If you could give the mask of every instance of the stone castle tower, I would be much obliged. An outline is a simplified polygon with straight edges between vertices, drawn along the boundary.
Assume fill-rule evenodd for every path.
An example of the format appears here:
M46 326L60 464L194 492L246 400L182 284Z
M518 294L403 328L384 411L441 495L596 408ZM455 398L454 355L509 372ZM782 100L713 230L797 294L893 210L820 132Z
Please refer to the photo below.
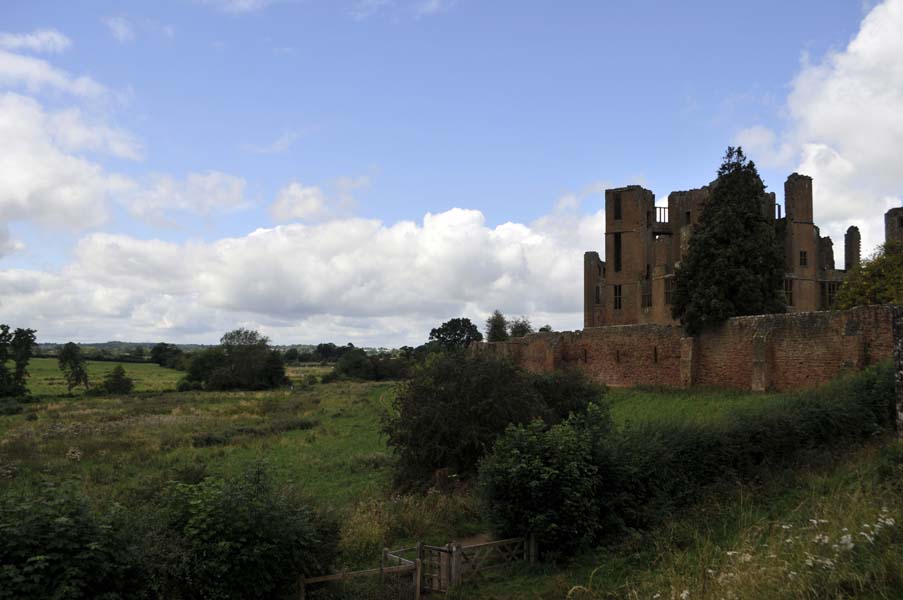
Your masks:
M604 244L606 260L602 261L597 251L584 254L584 327L643 323L674 324L671 315L671 293L675 266L687 251L688 241L710 195L710 187L670 193L666 207L656 206L653 192L635 185L605 191L605 225ZM784 289L790 312L826 310L833 306L836 293L847 272L835 267L833 240L821 236L813 217L813 189L811 177L793 172L784 183L785 216L773 193L766 193L763 204L766 217L774 223L778 239L784 246ZM844 242L845 269L849 269L860 263L861 237L857 227L849 227ZM885 215L886 239L903 242L903 208L895 208Z

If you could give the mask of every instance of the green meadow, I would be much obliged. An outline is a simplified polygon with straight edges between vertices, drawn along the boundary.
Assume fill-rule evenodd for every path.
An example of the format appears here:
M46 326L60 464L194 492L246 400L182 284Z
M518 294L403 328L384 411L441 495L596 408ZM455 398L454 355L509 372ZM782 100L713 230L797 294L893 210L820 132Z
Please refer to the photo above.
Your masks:
M266 464L280 484L296 488L317 505L334 513L342 524L341 545L346 566L373 566L383 545L405 545L421 539L437 544L482 533L488 528L478 502L468 486L450 495L430 493L397 494L392 488L393 457L379 433L379 422L394 393L394 383L347 382L309 383L310 375L319 378L330 369L315 365L290 367L291 388L261 392L175 392L181 373L149 364L121 363L137 385L129 396L93 396L76 389L70 397L54 359L35 359L30 366L30 385L35 398L20 414L0 416L0 491L37 485L43 480L75 480L97 506L117 503L137 509L155 500L170 481L196 482L208 476L232 476L258 462ZM887 524L871 544L863 535L889 519L898 525L903 518L903 445L881 436L853 452L813 452L757 482L722 486L664 527L645 532L562 565L510 568L456 593L456 597L503 600L519 598L677 598L686 590L689 598L796 598L851 597L890 598L903 586L901 527ZM714 423L732 413L763 410L781 401L782 396L715 390L636 389L610 389L608 396L616 426L627 427L652 421ZM90 362L91 379L99 380L118 363ZM855 547L838 553L830 548L851 531ZM831 543L812 541L824 535Z

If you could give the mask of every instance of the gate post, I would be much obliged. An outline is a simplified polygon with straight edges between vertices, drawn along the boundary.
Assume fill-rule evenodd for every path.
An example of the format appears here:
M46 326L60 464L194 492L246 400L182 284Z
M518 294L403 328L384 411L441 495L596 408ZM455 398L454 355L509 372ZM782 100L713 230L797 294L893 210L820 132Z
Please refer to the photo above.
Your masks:
M532 533L530 533L527 541L528 547L528 556L529 564L534 564L537 559L537 549L535 535Z
M893 409L894 424L898 437L903 439L903 306L895 306L893 309L893 322L892 327L893 335L895 390L895 399Z
M421 596L422 586L422 562L419 557L415 560L414 581L414 600L420 600Z
M305 577L302 575L299 579L299 600L305 600L306 592L306 584Z

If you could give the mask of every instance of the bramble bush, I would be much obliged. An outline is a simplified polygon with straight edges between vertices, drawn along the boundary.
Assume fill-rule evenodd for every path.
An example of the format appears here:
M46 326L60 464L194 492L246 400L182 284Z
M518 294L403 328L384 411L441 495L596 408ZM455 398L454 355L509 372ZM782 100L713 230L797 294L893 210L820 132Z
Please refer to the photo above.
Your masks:
M575 550L552 526L557 525L563 532L572 525L571 515L553 494L547 506L525 491L547 488L550 478L564 478L572 489L592 489L594 508L586 513L597 515L600 528L593 533L595 541L659 523L681 507L696 501L705 489L719 483L755 479L772 467L788 464L801 452L853 444L888 430L892 424L891 408L894 396L893 370L889 364L880 364L857 374L845 376L819 389L787 395L781 404L769 403L767 408L737 410L717 424L670 423L657 421L610 431L598 426L596 419L573 417L550 431L510 428L482 463L480 477L482 494L497 529L506 535L538 534L543 548L557 553ZM569 472L549 472L559 459L551 449L567 448L572 462L586 461L582 466L569 465ZM568 478L583 472L588 479L582 488ZM589 451L575 441L566 447L560 439L584 439ZM530 514L552 515L539 523ZM542 468L521 468L521 465L537 465Z
M71 484L57 485L46 483L36 490L27 492L13 491L0 495L0 599L36 599L53 598L62 600L89 598L113 599L129 597L135 577L135 544L125 534L123 514L116 509L106 516L97 516Z
M0 496L0 598L77 600L92 598L111 600L122 598L231 599L296 597L298 577L318 575L330 571L337 555L339 534L336 522L314 511L298 496L275 487L263 469L256 468L235 479L202 478L198 483L170 482L161 505L128 514L117 505L103 513L92 509L74 485L45 485L37 491L19 491Z
M332 565L338 552L338 527L335 522L320 515L287 493L276 489L265 471L256 468L233 480L206 478L197 484L171 483L159 516L159 523L151 528L150 537L153 541L145 546L143 561L149 572L149 584L155 597L244 599L278 597L294 592L299 575L310 576L327 572Z

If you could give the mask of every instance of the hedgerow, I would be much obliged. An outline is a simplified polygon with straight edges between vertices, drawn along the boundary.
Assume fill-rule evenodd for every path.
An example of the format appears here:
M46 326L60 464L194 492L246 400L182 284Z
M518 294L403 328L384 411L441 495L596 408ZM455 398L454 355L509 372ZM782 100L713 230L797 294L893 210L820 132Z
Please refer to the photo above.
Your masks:
M549 496L546 504L529 494L509 492L513 490L545 489L550 484L547 470L517 468L526 464L568 464L569 472L582 472L589 481L567 484L579 490L592 489L593 509L586 514L596 515L599 527L593 534L594 541L660 522L675 510L696 500L705 488L724 482L755 479L763 471L789 463L799 452L824 449L859 442L892 427L893 375L891 365L883 364L837 380L817 390L788 394L780 404L769 403L767 409L736 410L716 424L652 422L610 431L592 427L592 420L573 418L548 431L539 431L523 425L512 427L496 443L493 450L482 463L480 471L482 493L496 528L507 535L554 532L552 525L570 527L571 517L556 495ZM571 551L575 545L561 542L555 534L542 542L551 551ZM556 515L557 521L538 524L527 516L532 513ZM584 439L586 444L554 445L558 439ZM552 447L568 456L549 455Z

